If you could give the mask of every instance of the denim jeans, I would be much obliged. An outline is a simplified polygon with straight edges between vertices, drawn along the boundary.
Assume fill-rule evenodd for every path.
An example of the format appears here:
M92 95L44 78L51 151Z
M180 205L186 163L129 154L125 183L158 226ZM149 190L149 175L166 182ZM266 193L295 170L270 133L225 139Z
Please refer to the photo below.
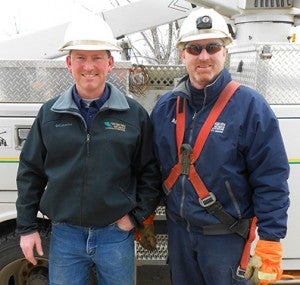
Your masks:
M87 285L91 268L95 264L100 285L134 285L134 235L133 231L124 231L115 224L103 227L93 227L89 228L71 225L63 223L53 223L50 243L49 266L49 277L51 285Z

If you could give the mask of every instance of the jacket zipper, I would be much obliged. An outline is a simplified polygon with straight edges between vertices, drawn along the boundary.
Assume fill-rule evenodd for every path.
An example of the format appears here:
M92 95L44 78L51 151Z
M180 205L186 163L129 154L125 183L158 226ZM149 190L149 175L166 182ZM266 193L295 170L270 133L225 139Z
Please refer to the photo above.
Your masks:
M184 218L183 211L184 202L185 198L185 189L186 175L183 175L181 178L181 187L182 193L180 205L180 215L183 219Z
M86 202L87 185L87 173L85 173L83 189L81 203L81 224L83 221L83 204L85 200ZM90 156L90 135L91 134L87 133L86 140L86 149L87 153L86 160L86 166L88 165L88 161ZM87 167L86 168L87 170Z
M87 147L87 156L89 159L90 153L90 135L91 134L87 133L87 139L86 137Z
M203 109L205 105L206 99L206 90L204 90L204 96L203 105L201 109L197 111L194 112L192 119L192 121L189 127L190 131L189 137L188 139L188 143L191 144L192 138L193 133L196 120L199 114ZM185 175L184 175L181 180L182 196L181 195L180 211L180 215L183 219L184 218L183 207L184 209L184 204L186 193L185 188L187 176ZM188 223L187 228L189 231L189 225Z

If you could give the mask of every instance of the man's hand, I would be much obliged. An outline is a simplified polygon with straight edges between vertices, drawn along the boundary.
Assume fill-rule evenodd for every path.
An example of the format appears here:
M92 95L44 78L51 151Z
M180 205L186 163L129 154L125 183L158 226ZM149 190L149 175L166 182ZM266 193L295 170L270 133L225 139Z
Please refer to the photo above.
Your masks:
M152 214L148 219L144 221L144 227L141 229L136 229L136 238L143 248L152 251L156 249L156 243L157 243L154 231L154 226L153 222L155 215L156 214Z
M127 214L121 218L120 219L116 221L117 226L121 229L125 231L129 231L133 229L134 227L134 226L131 221L128 214Z
M37 261L35 257L34 256L34 250L35 248L39 256L43 256L44 253L43 252L41 240L40 235L38 232L34 232L27 235L21 235L20 240L20 246L26 259L34 265L38 264L37 263Z
M251 278L253 285L267 285L275 282L281 278L282 274L281 263L283 251L282 245L280 242L260 240L257 243L255 250L255 254L250 260L247 267L245 275L246 280Z

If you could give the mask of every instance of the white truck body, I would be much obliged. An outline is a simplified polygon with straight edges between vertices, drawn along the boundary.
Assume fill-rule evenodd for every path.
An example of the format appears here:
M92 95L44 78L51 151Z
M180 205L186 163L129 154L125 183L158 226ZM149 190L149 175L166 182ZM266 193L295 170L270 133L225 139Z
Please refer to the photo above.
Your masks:
M229 48L229 55L227 65L234 79L259 91L267 100L278 117L289 160L291 170L289 181L291 205L289 209L288 230L287 237L283 240L284 248L283 268L287 271L300 271L300 224L298 220L300 216L300 177L300 137L298 133L300 128L300 45L289 42L289 28L298 23L300 1L247 1L224 1L220 0L206 1L184 1L152 0L153 6L146 0L141 0L134 6L138 15L146 6L149 16L160 14L154 20L157 25L185 17L192 8L187 2L215 8L236 23L236 36L235 45ZM59 94L72 84L73 80L66 68L64 61L54 61L50 59L58 57L56 50L60 42L46 50L41 47L34 50L34 55L23 54L14 48L24 40L27 46L39 39L34 35L29 35L23 39L19 37L0 45L0 104L0 285L18 285L36 274L21 257L21 253L16 249L12 250L18 257L7 257L4 262L1 256L1 252L10 246L14 249L18 247L17 241L13 234L16 215L15 203L17 195L16 176L21 148L38 111L44 101ZM127 62L117 62L114 70L110 77L110 81L127 94L131 90L131 95L138 100L150 111L158 96L173 88L175 81L185 73L184 66L146 66L144 71L148 73L150 80L146 83L133 82L130 74L136 67ZM132 11L129 6L104 13L104 18L113 24L115 35L119 36L155 26L151 20L137 23L135 27L125 21L128 27L124 30L117 29L122 18L122 10L126 20ZM167 238L165 234L158 234L159 249L153 253L148 252L137 246L137 264L165 264L167 256L166 242ZM165 7L176 7L175 11L165 22ZM281 5L270 11L264 6L267 2ZM57 31L57 38L61 39L62 26L53 28L50 33ZM37 279L45 279L43 284L47 284L47 276L43 272ZM164 214L159 208L157 219L164 220ZM36 34L45 39L50 30L43 32ZM265 3L256 10L253 3ZM40 267L45 268L46 263L42 259Z

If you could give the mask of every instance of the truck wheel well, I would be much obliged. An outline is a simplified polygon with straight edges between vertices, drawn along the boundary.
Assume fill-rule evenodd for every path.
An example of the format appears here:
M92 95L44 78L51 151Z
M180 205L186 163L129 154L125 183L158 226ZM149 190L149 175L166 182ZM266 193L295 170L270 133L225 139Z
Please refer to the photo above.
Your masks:
M16 227L16 219L11 219L13 220L8 220L1 223L0 224L0 236L6 235L15 231ZM39 225L39 231L44 231L46 232L46 236L48 236L50 232L50 228L51 224L49 220L45 219L40 219L39 217L38 221Z
M9 233L10 233L15 230L16 226L16 220L14 219L12 220L5 221L0 224L0 234L1 236L6 235Z

